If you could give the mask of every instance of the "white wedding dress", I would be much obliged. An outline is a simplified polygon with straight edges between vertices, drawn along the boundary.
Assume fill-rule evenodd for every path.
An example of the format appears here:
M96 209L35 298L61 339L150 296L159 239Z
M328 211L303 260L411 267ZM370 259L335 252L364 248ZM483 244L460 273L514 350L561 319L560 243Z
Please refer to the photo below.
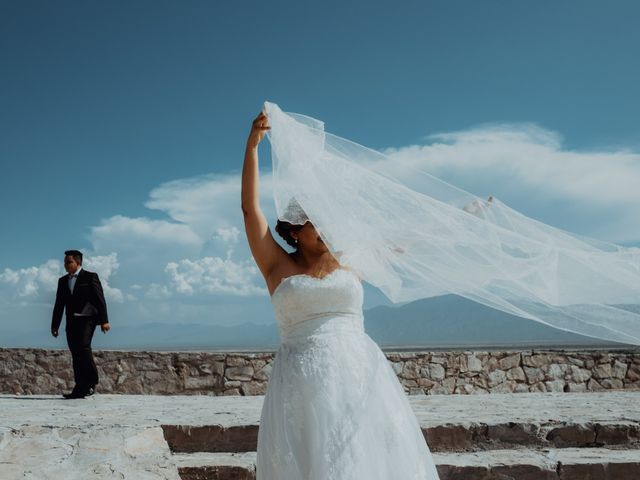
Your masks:
M285 278L271 296L279 326L282 343L275 357L262 410L257 446L257 480L438 480L436 468L418 423L400 383L380 348L363 330L363 289L359 278L349 270L339 269L323 278L297 275Z

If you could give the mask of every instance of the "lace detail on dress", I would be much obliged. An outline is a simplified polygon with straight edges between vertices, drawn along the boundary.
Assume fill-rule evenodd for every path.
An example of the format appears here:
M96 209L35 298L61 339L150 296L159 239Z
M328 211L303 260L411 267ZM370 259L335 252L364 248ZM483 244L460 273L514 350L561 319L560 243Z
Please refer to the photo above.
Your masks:
M401 386L381 350L364 332L362 311L363 289L357 275L347 270L337 270L322 279L299 274L285 278L271 296L283 342L276 355L264 402L258 439L257 480L389 480L396 477L405 480L432 480L438 477L423 436Z

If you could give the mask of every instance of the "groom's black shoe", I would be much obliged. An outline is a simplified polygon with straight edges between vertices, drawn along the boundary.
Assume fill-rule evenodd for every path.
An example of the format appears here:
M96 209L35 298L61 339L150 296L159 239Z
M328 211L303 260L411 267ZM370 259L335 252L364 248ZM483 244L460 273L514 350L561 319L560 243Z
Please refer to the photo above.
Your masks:
M85 398L86 394L78 390L74 389L71 393L65 394L62 396L66 399L76 399Z
M85 397L91 396L95 394L95 387L89 387L87 391L85 393Z

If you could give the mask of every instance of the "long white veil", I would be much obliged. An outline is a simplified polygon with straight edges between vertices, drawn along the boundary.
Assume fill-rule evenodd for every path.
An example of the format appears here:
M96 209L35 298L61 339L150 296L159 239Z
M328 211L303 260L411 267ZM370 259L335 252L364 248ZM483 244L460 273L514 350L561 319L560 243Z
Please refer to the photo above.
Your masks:
M386 162L384 154L326 132L321 121L302 115L284 112L275 104L266 101L264 108L271 127L268 137L271 143L275 202L278 219L303 224L307 216L342 264L357 270L364 280L378 288L393 302L403 302L452 293L511 314L540 322L560 329L607 340L640 345L640 248L627 248L566 232L522 215L496 199L484 200L428 174L423 174L419 189L408 187L378 167Z

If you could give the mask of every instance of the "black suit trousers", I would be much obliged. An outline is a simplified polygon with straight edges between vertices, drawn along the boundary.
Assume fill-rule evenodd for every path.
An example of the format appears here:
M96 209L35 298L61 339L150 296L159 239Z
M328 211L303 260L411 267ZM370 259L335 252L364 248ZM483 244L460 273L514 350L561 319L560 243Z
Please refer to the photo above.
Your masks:
M89 388L98 384L98 373L92 352L91 343L96 326L92 318L82 317L68 317L66 324L66 335L68 344L72 357L75 385L74 390L85 391Z

